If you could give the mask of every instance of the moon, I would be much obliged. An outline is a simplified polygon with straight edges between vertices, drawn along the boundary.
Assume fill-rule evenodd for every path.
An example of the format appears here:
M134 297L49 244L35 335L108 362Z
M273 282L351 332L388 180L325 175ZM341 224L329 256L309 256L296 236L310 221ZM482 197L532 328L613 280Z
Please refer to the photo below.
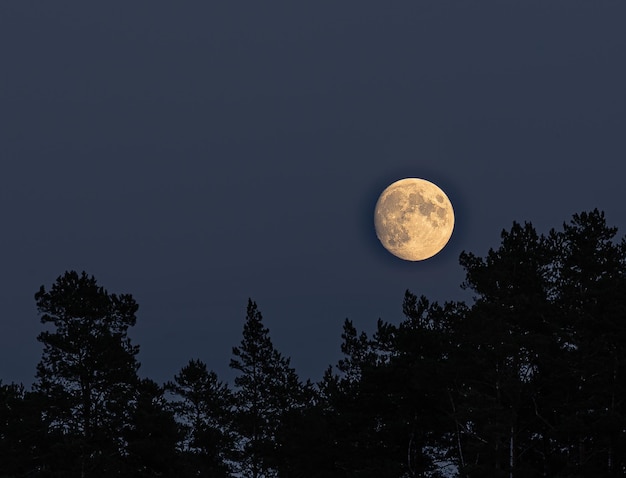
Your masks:
M386 188L381 194L376 204L374 218L377 237L385 248L394 255L404 260L411 261L419 261L427 259L435 255L445 247L451 237L454 226L454 210L448 197L438 186L426 180L417 178L406 178L395 182Z

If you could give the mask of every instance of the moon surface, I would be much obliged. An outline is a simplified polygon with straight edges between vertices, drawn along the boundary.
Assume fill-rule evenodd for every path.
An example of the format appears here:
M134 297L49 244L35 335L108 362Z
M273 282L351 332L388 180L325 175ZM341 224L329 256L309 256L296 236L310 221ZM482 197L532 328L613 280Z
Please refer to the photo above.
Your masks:
M376 204L375 211L375 226L377 237L385 248L395 256L408 261L419 261L427 259L435 255L445 247L451 237L454 226L454 212L451 202L444 192L436 185L426 180L417 178L406 178L395 182L386 188L381 194Z

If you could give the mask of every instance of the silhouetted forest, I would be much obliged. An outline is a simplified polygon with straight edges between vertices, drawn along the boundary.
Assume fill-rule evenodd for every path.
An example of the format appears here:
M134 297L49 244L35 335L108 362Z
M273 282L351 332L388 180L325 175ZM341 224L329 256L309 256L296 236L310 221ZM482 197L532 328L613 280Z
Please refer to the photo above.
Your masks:
M34 295L44 328L38 337L43 349L32 390L16 384L0 384L0 477L245 477L249 478L562 477L613 477L626 475L626 242L616 240L617 229L608 226L601 211L577 213L561 228L540 236L530 223L515 223L501 234L501 245L481 257L464 251L459 258L466 275L462 287L473 291L473 302L436 303L407 291L403 303L404 318L398 325L379 320L373 335L357 330L349 319L343 325L342 360L327 369L320 383L304 382L273 344L256 303L249 300L241 343L233 348L230 365L237 374L233 384L225 383L200 360L190 360L168 383L138 377L138 348L126 334L135 325L137 305L132 296L110 294L86 273L66 272L48 289L43 287Z

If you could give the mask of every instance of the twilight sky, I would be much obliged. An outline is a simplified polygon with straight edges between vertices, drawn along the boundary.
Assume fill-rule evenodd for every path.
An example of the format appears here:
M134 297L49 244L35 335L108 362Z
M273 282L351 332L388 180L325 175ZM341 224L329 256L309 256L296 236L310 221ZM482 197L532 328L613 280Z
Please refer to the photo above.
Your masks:
M131 293L140 305L137 326L129 333L140 349L141 375L168 381L190 358L200 358L223 379L230 380L231 347L239 344L248 296L257 301L276 347L292 361L302 378L320 379L325 367L338 359L342 324L347 316L361 329L372 331L378 318L398 323L405 289L437 301L468 299L457 257L463 249L482 255L500 243L499 232L515 221L531 221L540 232L559 226L574 213L599 207L623 237L626 232L626 1L467 1L177 2L155 0L122 2L0 1L0 380L31 383L42 351L35 337L42 330L33 295L43 283L47 288L66 270L86 271L111 293ZM447 193L456 211L456 229L445 251L425 262L405 262L384 251L374 234L373 209L378 195L391 181L412 176L434 181Z

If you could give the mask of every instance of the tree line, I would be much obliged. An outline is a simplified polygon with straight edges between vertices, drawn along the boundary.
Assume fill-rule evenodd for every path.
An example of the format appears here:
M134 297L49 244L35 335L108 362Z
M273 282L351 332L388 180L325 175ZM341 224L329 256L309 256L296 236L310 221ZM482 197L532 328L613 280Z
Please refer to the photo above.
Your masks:
M342 333L342 360L327 369L320 382L302 381L287 359L274 346L256 303L249 299L241 343L233 348L230 366L236 373L233 385L224 382L200 360L190 360L168 383L138 377L138 348L127 335L136 322L137 305L131 295L110 294L92 277L69 270L48 289L43 287L34 295L45 329L37 337L44 347L33 387L0 383L0 477L214 477L279 478L540 477L613 477L626 475L626 242L616 240L617 229L606 225L604 213L597 210L575 214L562 228L539 235L530 223L515 223L501 234L501 244L483 257L463 251L459 260L466 274L462 286L474 293L473 302L432 302L407 290L402 305L404 318L397 325L379 319L374 332L368 335L346 318Z

